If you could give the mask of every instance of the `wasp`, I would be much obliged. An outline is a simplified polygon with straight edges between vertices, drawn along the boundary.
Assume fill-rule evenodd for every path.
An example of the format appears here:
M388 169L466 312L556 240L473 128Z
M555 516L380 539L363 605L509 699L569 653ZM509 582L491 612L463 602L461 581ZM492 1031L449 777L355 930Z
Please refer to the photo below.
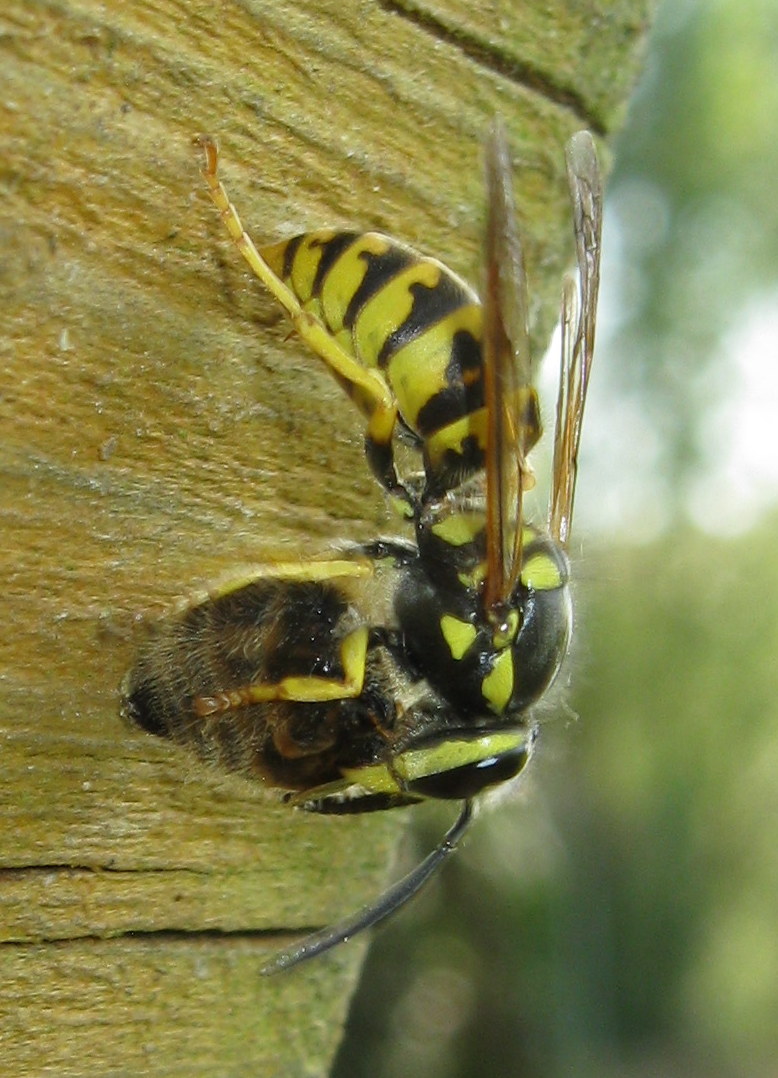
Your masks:
M264 971L274 972L321 953L390 914L415 894L455 847L471 821L478 795L519 775L529 760L537 731L531 710L555 679L568 649L572 626L568 552L582 419L593 352L600 269L602 186L594 144L588 131L575 134L566 149L578 270L563 286L560 376L548 521L543 529L525 519L524 496L535 480L527 457L542 433L529 340L527 285L514 203L508 145L502 124L496 119L485 148L487 219L482 297L441 263L383 234L320 230L257 250L219 178L217 146L209 136L198 136L209 193L247 265L286 311L298 336L327 367L365 418L365 453L371 471L413 527L414 538L342 545L330 558L269 566L223 586L158 626L123 683L123 712L136 726L194 749L203 759L280 789L288 803L319 813L362 812L409 805L431 798L461 802L457 820L426 859L373 904L278 955ZM404 443L419 466L407 475L397 465L397 446Z

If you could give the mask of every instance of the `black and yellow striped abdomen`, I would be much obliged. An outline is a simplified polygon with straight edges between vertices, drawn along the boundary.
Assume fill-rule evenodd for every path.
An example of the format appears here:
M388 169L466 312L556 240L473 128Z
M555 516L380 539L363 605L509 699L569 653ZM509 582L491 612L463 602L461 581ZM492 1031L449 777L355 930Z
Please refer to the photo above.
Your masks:
M482 310L478 297L469 286L439 262L381 234L321 230L259 250L271 270L290 288L305 310L318 319L346 353L366 367L380 371L394 395L403 422L423 443L428 489L440 491L451 488L483 465L486 417L484 406L482 349Z

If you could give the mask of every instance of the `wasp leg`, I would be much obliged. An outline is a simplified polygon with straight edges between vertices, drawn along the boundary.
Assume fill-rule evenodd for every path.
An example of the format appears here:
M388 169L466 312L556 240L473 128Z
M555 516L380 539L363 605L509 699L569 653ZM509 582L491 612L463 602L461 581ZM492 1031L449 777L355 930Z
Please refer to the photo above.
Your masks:
M204 152L205 166L202 170L210 195L220 214L232 239L252 271L284 308L303 341L324 363L367 419L366 452L371 467L379 481L390 494L412 504L411 497L399 478L395 467L392 440L398 417L397 403L381 375L361 364L342 349L329 331L313 314L304 310L295 295L267 264L244 228L237 212L218 176L218 150L215 141L208 135L197 135L194 141Z
M390 425L382 417L380 422L373 422L381 417L375 415L370 418L365 438L365 455L371 470L381 485L390 495L399 499L404 504L414 510L416 502L410 491L399 479L395 464L392 437L397 417L396 404Z
M290 676L273 683L253 683L207 697L196 697L193 706L198 717L208 717L239 709L258 703L278 701L311 702L324 702L353 698L359 695L363 689L369 632L367 626L361 626L343 637L340 648L340 656L343 673L343 678L308 676Z
M349 796L349 792L355 786L351 779L341 779L284 798L284 804L294 808L321 815L358 815L414 805L421 803L423 799L419 797L402 793L362 793L357 797Z
M374 541L356 545L353 549L356 554L363 556L371 561L391 560L400 568L416 562L419 557L418 548L412 543L400 540L388 539L379 539Z

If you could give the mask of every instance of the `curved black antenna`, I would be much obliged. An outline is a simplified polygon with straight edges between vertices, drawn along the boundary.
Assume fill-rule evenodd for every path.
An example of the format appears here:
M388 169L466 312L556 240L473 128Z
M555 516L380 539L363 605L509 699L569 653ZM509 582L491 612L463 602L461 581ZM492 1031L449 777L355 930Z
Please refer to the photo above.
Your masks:
M260 971L263 976L278 973L317 956L346 941L358 933L373 926L400 908L418 892L453 851L473 818L473 802L469 800L464 802L458 818L435 849L407 875L392 886L373 903L362 908L339 923L310 934L299 942L275 955Z

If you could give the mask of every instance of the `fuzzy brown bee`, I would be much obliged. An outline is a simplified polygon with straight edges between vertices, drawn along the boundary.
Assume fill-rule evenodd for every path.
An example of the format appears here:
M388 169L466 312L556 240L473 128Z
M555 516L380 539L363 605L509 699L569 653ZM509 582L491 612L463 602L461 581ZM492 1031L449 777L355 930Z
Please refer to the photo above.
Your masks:
M367 420L366 452L370 468L414 526L415 542L389 539L343 547L330 559L272 566L215 591L183 613L160 623L123 684L123 714L150 733L179 742L210 761L286 792L289 803L317 812L364 812L436 798L461 801L459 819L427 859L372 906L280 954L267 971L285 968L323 951L381 919L411 897L452 850L471 817L474 797L522 772L536 736L531 709L553 682L568 649L572 622L566 550L572 514L581 422L592 356L599 275L602 191L593 141L586 131L575 135L566 149L580 282L565 281L562 314L562 356L548 527L544 532L524 520L523 494L535 482L526 457L542 433L529 348L524 262L515 220L507 144L497 122L486 146L487 224L483 299L440 263L382 235L319 231L257 251L218 178L216 145L200 136L209 191L242 255L288 313L300 337L331 371ZM418 449L421 475L400 476L393 446L398 435Z

